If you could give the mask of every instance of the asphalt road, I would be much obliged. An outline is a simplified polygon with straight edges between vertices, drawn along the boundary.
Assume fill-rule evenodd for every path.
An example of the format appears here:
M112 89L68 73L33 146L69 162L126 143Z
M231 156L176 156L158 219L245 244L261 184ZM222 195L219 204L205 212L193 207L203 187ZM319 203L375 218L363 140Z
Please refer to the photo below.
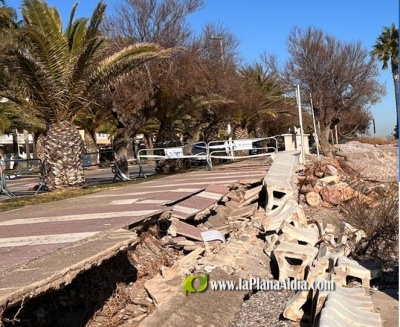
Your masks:
M29 190L38 185L39 181L39 175L23 175L21 176L11 176L11 179L7 179L7 188L13 193L18 196L31 195L35 192ZM108 184L113 182L114 176L110 167L105 168L93 169L85 169L86 184L87 186L104 184ZM139 178L139 165L129 165L129 177L133 179ZM149 176L155 173L154 166L144 165L143 169L146 176ZM0 194L0 201L10 198L4 192Z

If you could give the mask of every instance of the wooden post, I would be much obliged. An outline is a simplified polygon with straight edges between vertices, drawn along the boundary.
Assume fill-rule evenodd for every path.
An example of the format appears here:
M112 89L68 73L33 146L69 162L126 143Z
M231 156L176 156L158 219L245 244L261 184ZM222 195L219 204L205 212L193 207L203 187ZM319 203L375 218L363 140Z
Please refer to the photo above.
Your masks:
M373 126L374 134L374 138L376 138L376 130L375 119L373 119Z

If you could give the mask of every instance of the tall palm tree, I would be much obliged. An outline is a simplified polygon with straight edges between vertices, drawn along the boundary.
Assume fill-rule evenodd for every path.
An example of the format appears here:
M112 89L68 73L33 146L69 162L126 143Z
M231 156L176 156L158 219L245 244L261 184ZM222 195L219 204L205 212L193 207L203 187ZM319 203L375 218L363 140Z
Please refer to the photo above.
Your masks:
M150 59L169 54L170 50L164 50L154 44L141 44L131 45L111 55L112 50L99 31L99 27L105 15L106 4L102 1L98 3L90 19L82 18L74 19L77 3L73 6L67 28L63 31L60 15L56 8L48 6L43 0L24 0L22 7L23 24L17 34L19 45L9 45L7 59L0 62L6 69L0 71L0 95L7 98L26 110L31 111L39 118L45 121L49 126L46 145L46 158L48 165L48 184L51 189L83 186L84 180L82 165L83 142L73 122L78 113L90 107L95 99L92 94L103 88L105 93L119 78Z
M239 70L240 77L242 78L242 87L241 106L236 112L233 118L235 125L234 133L235 138L239 139L248 137L248 127L253 126L258 137L266 137L259 130L265 119L272 118L277 118L278 116L291 114L290 110L282 109L282 105L288 101L283 97L284 92L282 85L277 77L259 63L250 65L246 65Z
M383 61L382 69L388 69L390 63L392 75L394 83L395 91L396 117L396 137L398 137L399 125L398 127L399 121L398 96L399 78L398 66L399 44L399 35L398 28L393 24L389 27L384 27L382 32L378 38L373 48L372 55L377 56L378 60Z
M0 0L0 30L7 29L18 26L16 20L17 16L15 11L14 8L7 6L4 0Z

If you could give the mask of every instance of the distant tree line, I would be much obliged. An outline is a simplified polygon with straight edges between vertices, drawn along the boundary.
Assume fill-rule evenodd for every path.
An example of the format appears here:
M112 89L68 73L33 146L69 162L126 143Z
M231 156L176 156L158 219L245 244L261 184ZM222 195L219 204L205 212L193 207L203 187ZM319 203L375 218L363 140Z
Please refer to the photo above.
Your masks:
M305 132L313 132L310 111L312 101L318 125L322 149L325 155L332 156L332 150L328 140L329 132L337 126L341 135L352 135L358 132L366 132L371 121L370 106L378 102L385 88L376 81L379 74L376 57L386 63L393 59L393 52L385 57L377 45L372 54L360 44L343 42L317 28L300 29L295 26L288 38L289 61L281 68L276 57L262 53L258 61L246 64L237 51L239 41L226 27L218 23L205 25L201 33L195 34L186 20L189 15L203 8L203 0L121 0L107 18L105 14L106 3L100 1L90 18L75 18L76 4L72 7L69 21L63 26L58 10L39 0L24 0L21 12L22 20L18 23L15 10L0 0L0 96L10 101L0 104L0 130L4 132L14 128L23 128L33 131L42 145L49 168L48 181L51 188L82 187L84 180L82 165L82 155L85 150L95 147L95 132L106 132L113 135L113 147L122 168L128 170L128 150L136 134L143 133L148 147L152 148L154 142L174 144L213 140L227 137L226 125L232 124L234 138L261 137L286 133L290 126L298 125L295 86L300 85L304 107ZM78 132L77 127L86 131L84 143Z

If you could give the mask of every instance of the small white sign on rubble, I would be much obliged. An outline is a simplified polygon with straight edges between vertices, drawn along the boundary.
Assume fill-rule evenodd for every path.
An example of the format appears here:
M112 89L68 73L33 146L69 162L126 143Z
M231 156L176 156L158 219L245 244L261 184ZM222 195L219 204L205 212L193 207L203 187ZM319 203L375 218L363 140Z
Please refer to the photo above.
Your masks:
M253 147L252 140L235 140L234 142L234 146L235 150L248 150L253 149Z
M182 147L178 147L174 148L170 148L164 149L165 156L172 159L176 158L180 158L183 157L183 151Z

